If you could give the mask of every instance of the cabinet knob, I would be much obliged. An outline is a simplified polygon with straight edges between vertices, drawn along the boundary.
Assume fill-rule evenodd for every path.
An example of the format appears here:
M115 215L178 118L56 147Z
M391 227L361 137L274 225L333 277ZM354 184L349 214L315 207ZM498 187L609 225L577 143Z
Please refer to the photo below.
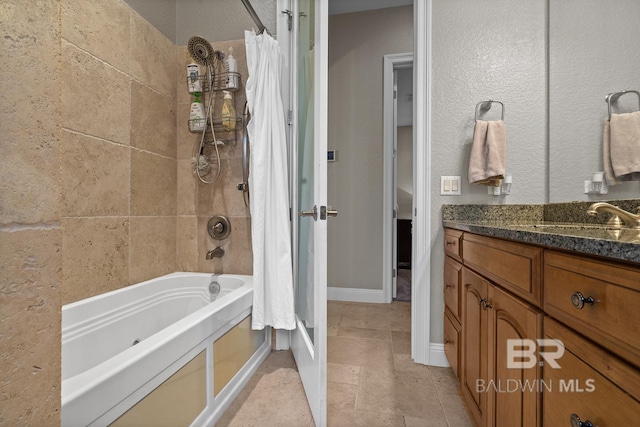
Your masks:
M571 414L570 418L570 422L572 427L594 427L592 423L588 420L582 422L578 415L574 413L575 414Z
M571 295L571 301L573 305L576 309L582 309L586 303L593 305L595 303L595 299L594 298L590 296L586 298L585 298L581 292L577 291Z
M493 308L493 306L492 304L488 302L488 300L484 298L480 298L479 300L479 304L483 306L482 307L484 310Z

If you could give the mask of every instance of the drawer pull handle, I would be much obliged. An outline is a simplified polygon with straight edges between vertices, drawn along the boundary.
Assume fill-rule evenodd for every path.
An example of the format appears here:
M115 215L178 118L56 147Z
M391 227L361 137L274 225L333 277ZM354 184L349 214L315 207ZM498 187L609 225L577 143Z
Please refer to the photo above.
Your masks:
M454 288L454 286L450 284L445 284L445 288Z
M448 246L450 245L454 245L456 244L455 241L446 241L446 245Z
M592 306L595 302L594 298L590 296L586 298L585 298L581 292L577 291L571 295L571 301L573 305L576 309L581 309L583 308L585 303L591 304Z
M593 427L593 425L591 421L587 420L583 422L582 422L578 416L574 413L575 414L571 414L570 418L571 426L574 427Z

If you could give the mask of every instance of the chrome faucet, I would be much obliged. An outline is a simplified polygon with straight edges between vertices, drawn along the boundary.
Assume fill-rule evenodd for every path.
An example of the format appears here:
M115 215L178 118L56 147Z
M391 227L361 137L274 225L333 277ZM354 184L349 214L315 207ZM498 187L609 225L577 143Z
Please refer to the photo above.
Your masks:
M214 258L220 258L224 255L225 251L222 247L216 247L215 249L207 251L206 258L208 260L210 260Z
M596 216L601 211L605 211L614 215L609 221L609 223L615 224L615 215L623 222L625 227L640 230L640 214L633 214L611 204L603 202L598 202L593 204L588 208L587 213L592 216Z

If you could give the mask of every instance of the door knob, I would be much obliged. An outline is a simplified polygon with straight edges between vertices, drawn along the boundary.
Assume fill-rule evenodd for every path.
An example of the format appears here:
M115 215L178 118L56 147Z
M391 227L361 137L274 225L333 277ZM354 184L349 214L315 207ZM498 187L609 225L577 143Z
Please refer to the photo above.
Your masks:
M309 210L303 210L299 212L299 216L302 217L306 217L308 216L313 217L314 220L317 220L317 206L314 205L313 209Z

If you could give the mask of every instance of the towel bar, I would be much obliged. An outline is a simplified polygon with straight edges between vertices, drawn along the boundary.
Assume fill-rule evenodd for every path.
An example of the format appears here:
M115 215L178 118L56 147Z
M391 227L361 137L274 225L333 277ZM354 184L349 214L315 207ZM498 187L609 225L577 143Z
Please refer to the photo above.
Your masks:
M640 109L640 92L635 90L624 90L619 92L609 93L605 98L605 102L607 102L608 106L608 116L610 121L611 119L611 114L612 116L611 108L611 104L612 102L616 102L619 97L625 94L630 93L634 93L638 96L639 106L639 111Z
M487 111L491 109L492 103L496 103L500 104L502 109L501 114L501 120L504 120L504 117L505 107L503 103L499 101L495 101L490 99L491 100L485 101L481 101L476 105L475 114L475 121L479 120L480 111L484 110Z

